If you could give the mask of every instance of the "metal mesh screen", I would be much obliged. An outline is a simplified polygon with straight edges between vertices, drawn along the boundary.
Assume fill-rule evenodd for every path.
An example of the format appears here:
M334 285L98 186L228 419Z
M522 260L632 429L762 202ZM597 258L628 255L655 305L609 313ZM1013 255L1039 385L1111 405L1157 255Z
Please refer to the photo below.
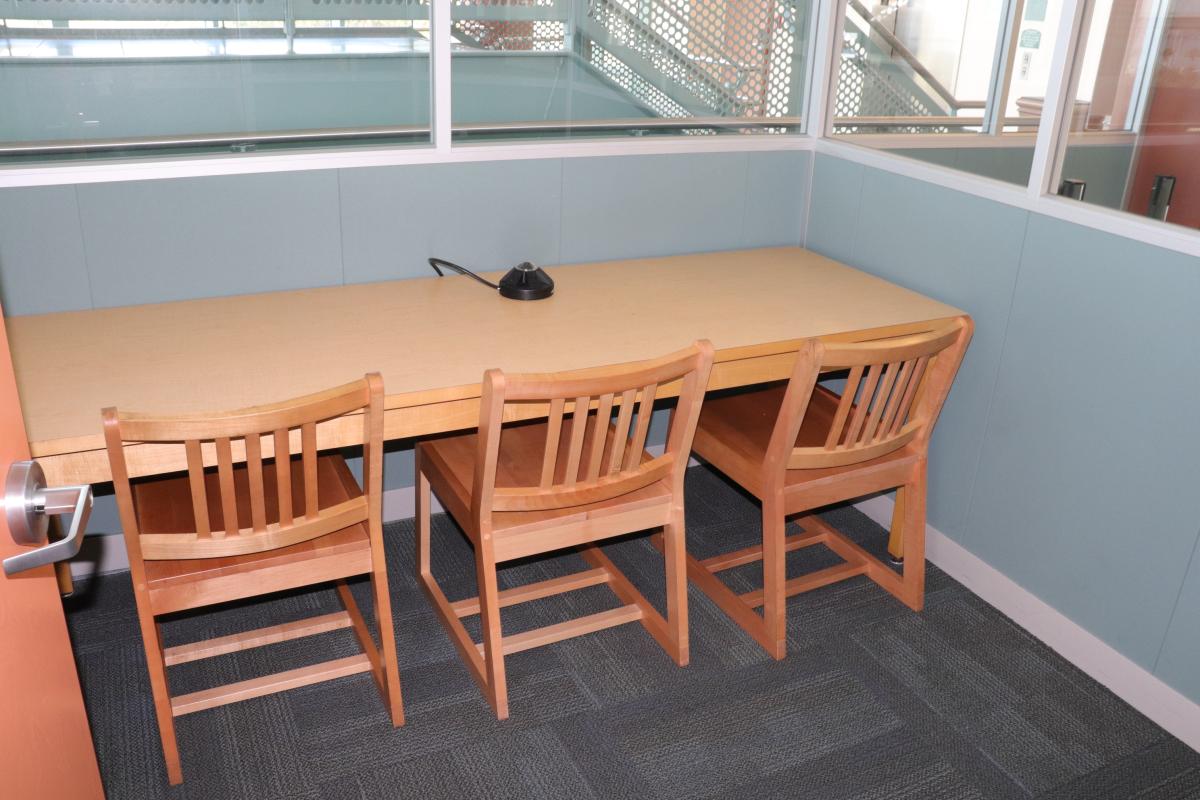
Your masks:
M665 78L662 92L681 106L703 109L702 113L735 117L798 115L800 109L791 107L797 93L792 91L793 61L798 45L798 0L593 0L587 15L600 29L590 60L596 68L628 91L634 92L632 74L651 74Z
M500 19L470 18L452 20L451 31L460 40L476 48L511 51L561 51L565 49L566 21L553 19ZM503 17L506 9L553 11L557 5L556 0L452 0L452 6L459 8L497 8L497 17Z
M479 48L512 51L563 51L566 29L565 23L548 20L522 21L456 20L451 25L452 33L459 39Z
M611 53L599 46L593 46L590 63L602 73L619 85L659 116L668 118L692 116L687 110Z

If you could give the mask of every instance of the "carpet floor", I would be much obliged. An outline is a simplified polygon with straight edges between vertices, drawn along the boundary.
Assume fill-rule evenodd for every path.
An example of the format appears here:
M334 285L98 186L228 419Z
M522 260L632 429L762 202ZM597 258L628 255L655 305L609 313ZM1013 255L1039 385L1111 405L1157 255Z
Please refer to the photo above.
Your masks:
M110 798L237 798L305 800L371 798L640 798L804 798L808 800L1113 799L1179 800L1200 798L1200 754L1186 747L931 565L925 611L915 614L863 577L795 597L789 603L789 654L776 663L698 591L691 589L691 666L678 669L639 624L626 625L508 657L511 719L497 722L415 583L412 520L387 525L387 555L407 724L393 730L369 675L359 675L181 717L177 724L185 781L179 788L167 785L128 572L105 576L82 585L68 604L68 617L105 787ZM689 470L687 508L689 550L702 557L752 544L759 532L756 504L704 466ZM341 631L170 668L174 694L359 652L351 631ZM168 646L340 609L333 590L319 589L172 619L163 625ZM602 585L504 610L506 634L619 605ZM434 517L434 571L452 600L474 594L473 552L448 516ZM605 550L652 602L662 606L662 560L642 535L609 544ZM502 589L583 569L583 559L571 554L513 565L501 571ZM824 517L877 554L885 547L884 531L852 508L839 508ZM790 553L789 575L837 563L838 558L818 546ZM740 592L759 587L756 565L723 573ZM366 583L353 586L365 614L371 608Z

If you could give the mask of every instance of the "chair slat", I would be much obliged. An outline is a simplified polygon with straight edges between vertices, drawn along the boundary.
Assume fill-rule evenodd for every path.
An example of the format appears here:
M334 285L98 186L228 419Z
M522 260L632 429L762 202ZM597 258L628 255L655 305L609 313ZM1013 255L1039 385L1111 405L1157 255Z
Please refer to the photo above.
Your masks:
M844 426L854 401L863 372L863 368L859 366L853 368L850 372L840 400L825 443L825 449L832 450L836 448L842 436Z
M922 355L917 361L904 393L891 433L894 436L903 426L913 406L917 392L929 361L929 357Z
M637 389L630 389L623 392L615 430L613 434L611 453L608 468L608 474L614 474L620 470L628 439L630 425L632 418Z
M192 499L194 518L197 534L202 537L211 537L211 530L208 512L207 495L205 483L203 459L200 440L187 440L185 444L190 488Z
M548 488L552 485L556 466L565 404L565 399L557 398L551 401L547 432L540 483L541 488Z
M595 481L599 476L604 447L608 436L614 397L614 393L606 393L599 398L597 414L592 424L593 436L588 461L586 476L587 481Z
M866 444L872 441L876 434L886 410L897 374L900 369L900 364L892 362L884 365L883 378L871 408L861 436L861 443Z
M590 405L590 397L583 396L575 399L572 417L572 429L564 485L573 486L578 482L583 443L587 427L587 418Z
M251 511L251 524L253 532L260 533L266 530L265 495L261 449L261 434L250 434L245 439L245 444Z
M865 421L867 413L872 403L876 388L879 380L881 365L872 365L867 370L866 379L843 443L843 447L852 447L857 443L859 434Z
M233 474L231 443L228 437L220 437L215 440L217 455L221 502L224 525L224 534L238 534L236 491Z
M633 438L624 465L624 470L632 470L641 462L653 410L653 405L658 386L656 382L642 387L637 413L637 421Z
M914 360L908 360L903 362L894 386L875 438L879 439L890 434L901 401L914 366Z
M279 513L279 522L281 526L290 526L293 522L292 489L292 478L289 431L285 428L274 431L274 445L275 467Z
M317 462L316 431L316 423L310 422L301 425L302 456L304 476L305 502L305 517L311 519L318 513Z

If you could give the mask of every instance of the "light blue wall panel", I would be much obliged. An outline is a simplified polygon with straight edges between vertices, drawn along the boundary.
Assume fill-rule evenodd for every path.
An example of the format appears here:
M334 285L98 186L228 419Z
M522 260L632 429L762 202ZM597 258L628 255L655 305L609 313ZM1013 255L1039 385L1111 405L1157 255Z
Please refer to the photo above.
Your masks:
M965 541L973 552L1144 667L1153 667L1196 540L1200 508L1195 476L1200 473L1200 417L1178 411L1177 398L1200 397L1200 372L1192 353L1200 332L1194 299L1200 295L1200 270L1195 259L1042 216L1031 216Z
M550 265L559 261L559 212L562 178L559 159L350 169L340 171L342 242L346 281L351 283L433 275L425 259L434 255L477 269L502 268L526 260Z
M563 165L559 160L531 160L527 161L481 162L449 165L443 181L443 192L439 198L440 221L432 229L430 241L431 253L455 262L484 269L506 268L525 260L543 264L554 264L560 260L560 212L563 188Z
M1190 567L1171 620L1163 647L1156 666L1156 673L1166 682L1191 698L1200 698L1200 540L1191 555Z
M805 246L828 257L852 263L855 238L857 234L859 209L861 204L865 168L859 164L818 154L814 165Z
M0 190L0 284L4 313L8 316L84 309L91 307L91 294L74 186L55 186Z
M447 165L412 165L414 166L346 169L338 171L344 274L347 284L426 276L433 274L425 260L430 256L431 232L448 212L436 199L442 197Z
M563 160L562 259L566 263L730 249L742 246L747 174L747 156L743 152L673 156L657 155L622 158L572 158Z
M808 152L768 152L748 154L743 240L745 247L800 245L801 222L805 214L804 204L807 196L808 172L812 154Z
M981 422L986 416L995 382L1027 219L1025 211L868 167L864 173L862 196L849 263L886 279L965 310L976 321L975 335L935 431L930 466L929 520L937 527L955 538L961 535L983 432ZM824 186L814 183L814 197L823 196Z
M101 307L339 284L342 280L337 174L333 171L267 173L206 178L87 184L78 187L81 218L95 305Z

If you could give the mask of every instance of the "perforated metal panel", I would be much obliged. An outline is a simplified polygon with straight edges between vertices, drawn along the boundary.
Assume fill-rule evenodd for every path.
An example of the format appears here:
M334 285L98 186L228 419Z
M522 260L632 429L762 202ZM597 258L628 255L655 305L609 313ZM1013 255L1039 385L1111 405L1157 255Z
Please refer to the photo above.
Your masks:
M451 31L460 41L482 49L513 51L561 51L565 49L566 25L563 19L526 18L531 11L544 11L560 17L566 13L556 0L453 0ZM462 11L466 9L474 12L469 19Z
M563 22L545 20L529 21L495 21L472 19L453 21L451 28L454 35L461 40L479 48L510 51L563 51L565 44L566 28Z
M600 71L661 117L668 118L691 116L688 111L622 61L602 47L594 46L591 54L590 63Z
M591 63L613 81L635 94L631 73L648 79L677 104L705 114L739 117L795 115L801 110L791 107L798 93L792 91L793 60L798 48L798 0L593 0L584 30L598 46L592 49Z

